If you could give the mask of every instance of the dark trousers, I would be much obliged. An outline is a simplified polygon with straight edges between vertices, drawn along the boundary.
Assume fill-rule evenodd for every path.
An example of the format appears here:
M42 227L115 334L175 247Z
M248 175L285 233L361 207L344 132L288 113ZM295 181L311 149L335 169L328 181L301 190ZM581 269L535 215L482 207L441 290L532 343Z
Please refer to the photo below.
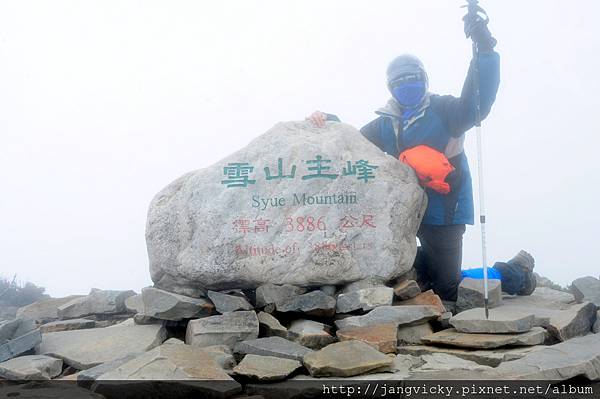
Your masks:
M443 226L427 225L421 225L417 234L421 244L418 250L414 265L419 285L423 291L431 289L444 300L456 301L458 288L462 278L461 272L462 266L462 242L464 233L466 229L466 225L447 225ZM522 291L526 282L526 273L523 268L513 264L502 262L496 262L493 267L499 271L502 276L502 290L508 294L515 295Z
M451 225L439 226L421 224L417 235L422 245L418 249L414 267L416 268L418 283L423 291L431 289L444 300L456 301L458 286L461 280L462 252L462 240L466 229L466 225Z

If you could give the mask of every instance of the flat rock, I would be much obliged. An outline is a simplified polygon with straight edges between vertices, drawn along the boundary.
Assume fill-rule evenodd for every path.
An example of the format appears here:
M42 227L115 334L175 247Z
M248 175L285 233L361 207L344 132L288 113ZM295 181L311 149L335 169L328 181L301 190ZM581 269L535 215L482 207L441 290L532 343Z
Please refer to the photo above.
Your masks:
M367 311L371 310L379 306L388 306L392 305L394 293L393 288L381 286L380 287L368 288L341 294L337 298L337 302L336 309L337 313L347 313L358 310Z
M238 342L248 340L257 339L259 332L259 324L257 316L254 311L240 311L206 317L201 319L191 320L188 324L186 332L186 344L202 347L214 345L225 345L232 347Z
M588 334L592 329L598 307L594 304L589 302L585 302L580 304L574 305L568 310L557 312L550 318L550 321L547 329L554 337L561 341L566 341L575 337Z
M282 312L300 312L309 315L326 317L331 316L335 313L336 305L336 300L332 297L327 295L320 290L316 290L308 293L285 299L275 304L277 311Z
M363 342L355 340L350 340L332 344L320 350L308 354L304 356L303 363L313 377L331 376L336 377L348 377L362 374L387 371L391 371L393 359L375 349L371 346Z
M365 327L380 324L395 323L398 325L411 325L420 324L440 316L439 310L434 307L421 305L410 305L408 306L384 306L376 308L365 315L348 317L335 322L338 329L345 329L353 327Z
M125 299L125 306L128 312L133 313L143 313L144 311L144 303L142 298L142 294L136 294Z
M515 360L521 358L530 353L545 348L545 346L536 346L505 348L501 348L492 350L478 349L480 350L446 347L442 347L427 345L412 345L408 346L402 346L398 347L399 354L405 354L419 357L425 355L437 353L442 353L451 355L483 365L492 367L496 367L503 362Z
M407 300L415 297L421 293L420 287L416 281L412 280L406 280L399 283L393 288L395 296L402 300Z
M114 360L103 363L98 365L78 372L76 377L77 385L86 389L90 389L98 377L111 371L118 368L118 367L127 362L142 354L143 353L129 353L125 355Z
M0 397L10 398L27 399L105 399L105 397L97 393L92 392L86 389L78 387L71 383L41 382L31 382L33 383L14 385L6 385L0 386Z
M154 318L154 317L139 313L133 316L133 320L134 324L140 325L159 324L163 322L162 320Z
M35 329L33 321L25 319L15 319L11 320L5 321L0 321L0 344L3 344L15 338L17 338Z
M545 329L538 327L534 327L528 332L517 334L473 334L461 333L453 329L444 330L428 336L422 337L423 343L432 344L445 345L477 349L489 349L507 346L520 346L539 345L544 343L547 334Z
M331 335L332 327L325 324L310 320L299 319L292 321L288 330L289 338L301 345L313 349L320 349L336 341L335 337Z
M135 394L140 395L146 389L150 388L155 397L170 397L175 390L180 397L228 397L241 391L241 386L228 375L222 368L218 366L208 353L200 348L192 347L185 345L161 345L126 362L114 369L98 377L92 386L92 390L108 397L131 397ZM157 380L170 382L164 385L151 383ZM127 380L127 384L122 383Z
M43 333L73 330L92 328L94 328L96 324L95 320L83 319L70 319L68 320L60 320L44 324L45 325L40 326L40 331Z
M435 294L433 290L429 290L418 294L413 298L395 303L396 306L417 305L427 305L435 307L438 311L442 314L446 312L445 306L439 296Z
M507 379L542 380L563 381L578 376L583 376L592 381L600 379L600 334L591 334L586 336L574 338L566 341L529 354L519 359L501 364L497 369Z
M49 380L59 375L62 371L62 360L42 355L27 355L25 356L17 357L4 362L0 363L0 378L12 380Z
M383 353L395 353L397 344L397 324L393 323L388 323L364 327L359 327L343 329L336 332L337 337L340 341L357 340L364 342Z
M266 312L260 311L257 316L259 323L260 335L264 337L277 336L288 339L288 332L287 328L282 325L277 318L270 314Z
M484 281L480 279L464 278L459 285L456 306L456 311L459 313L469 309L484 307ZM500 280L490 279L488 282L488 288L489 308L500 306L502 303L502 289Z
M537 286L531 296L535 298L539 298L544 301L553 302L557 302L567 304L572 304L576 302L574 295L570 293L553 289L548 287L541 287Z
M46 333L42 337L42 341L36 351L39 354L43 354L63 359L66 364L79 370L83 370L118 359L129 353L145 352L161 344L166 339L166 330L160 325L149 325L143 326L133 325L128 326L88 329Z
M449 322L458 332L471 333L522 333L531 330L534 326L535 316L531 313L517 311L513 309L500 306L500 307L489 309L489 318L486 319L484 308L475 308L464 311L451 318Z
M143 314L157 319L177 321L187 319L207 316L213 313L214 307L212 303L206 299L202 298L195 298L173 293L152 287L147 287L142 290L142 298L144 305L144 310Z
M421 356L421 358L425 363L418 369L421 371L443 371L466 370L472 371L481 370L491 370L492 368L478 363L445 353L433 353Z
M62 298L46 298L20 308L18 310L16 314L16 318L32 320L38 324L44 324L58 319L57 308L78 298L84 297L81 295L73 295Z
M74 299L58 307L57 312L59 319L73 319L95 314L107 314L126 313L127 309L125 305L125 300L131 296L136 295L135 291L127 290L129 291L106 290L93 289L87 296Z
M22 354L32 349L41 342L42 338L40 331L36 329L37 330L30 331L24 334L11 339L0 345L0 362L6 361Z
M413 171L371 144L358 130L345 123L329 123L323 128L316 128L308 121L280 123L235 153L209 167L188 173L172 182L154 197L149 207L146 236L151 275L156 287L179 293L205 289L219 291L232 288L253 289L265 283L290 284L301 286L341 285L374 277L386 281L396 278L412 268L416 249L415 237L426 206L426 196ZM287 227L286 218L291 216L293 225ZM325 238L323 231L333 232Z
M434 333L432 326L428 323L412 326L402 326L398 328L397 335L397 339L398 345L416 345L422 343L422 337L430 335Z
M304 355L312 352L312 350L296 343L280 337L268 337L253 340L249 340L237 343L234 348L234 353L245 354L252 354L266 356L272 356L289 359L297 360L301 361Z
M600 309L597 313L596 318L596 320L593 326L593 332L596 333L600 333Z
M600 280L590 276L575 279L571 285L571 289L577 301L580 302L586 301L594 303L596 306L600 306Z
M214 291L209 290L207 295L214 305L217 312L222 314L227 312L231 312L241 310L253 310L253 307L248 301L245 297L234 295L230 295Z
M304 288L288 284L281 285L277 285L270 283L259 286L256 290L256 307L261 308L267 305L283 301L291 297L294 297L306 293L306 289Z
M235 374L264 381L273 381L285 379L291 374L302 366L300 362L296 360L270 356L263 356L248 354L242 360L233 370Z

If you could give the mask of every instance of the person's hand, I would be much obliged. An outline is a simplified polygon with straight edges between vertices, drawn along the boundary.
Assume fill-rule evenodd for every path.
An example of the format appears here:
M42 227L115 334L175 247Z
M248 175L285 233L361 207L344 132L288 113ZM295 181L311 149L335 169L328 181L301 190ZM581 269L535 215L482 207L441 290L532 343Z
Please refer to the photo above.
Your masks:
M311 123L317 127L321 128L325 126L325 123L327 119L327 115L324 113L320 111L315 111L314 113L307 117L306 116L306 120L311 122Z
M480 51L485 52L491 51L497 43L496 39L492 37L488 27L489 19L484 9L475 4L470 4L468 7L468 13L463 17L464 25L464 31L467 38L471 38L478 46Z

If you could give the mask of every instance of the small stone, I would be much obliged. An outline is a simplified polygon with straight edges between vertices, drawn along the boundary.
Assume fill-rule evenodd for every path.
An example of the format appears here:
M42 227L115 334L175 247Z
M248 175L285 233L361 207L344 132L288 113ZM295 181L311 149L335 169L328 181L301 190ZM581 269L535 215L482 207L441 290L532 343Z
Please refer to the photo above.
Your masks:
M327 295L330 296L334 297L337 291L337 290L336 286L332 285L325 285L327 286L323 286L319 287L319 291L320 290Z
M308 354L304 356L303 363L313 377L348 377L362 374L380 372L391 371L393 363L393 359L375 349L371 346L363 342L355 340L350 340L332 344L320 350Z
M260 308L270 304L274 304L278 302L283 301L291 297L297 296L306 293L306 289L288 284L282 285L277 285L268 283L258 287L256 290L256 306Z
M398 345L416 345L422 343L421 338L434 333L432 326L428 323L412 326L404 326L399 328L397 332L397 339Z
M136 294L125 299L125 306L128 312L135 313L143 313L144 311L144 305L143 301L142 294Z
M410 299L402 301L394 304L398 306L415 305L427 305L435 307L441 314L445 313L446 311L445 307L442 302L439 296L435 294L433 290L428 290L428 291L421 293Z
M282 325L274 316L268 313L262 311L258 313L258 318L260 331L260 335L264 337L277 336L288 339L288 332L287 328Z
M258 319L254 311L240 311L236 312L231 312L221 315L212 316L189 321L186 332L186 344L202 347L221 344L233 347L237 342L255 339L258 337L259 329Z
M207 299L190 297L169 292L152 287L147 287L142 290L142 297L144 304L144 310L143 314L157 319L177 321L185 319L207 316L212 314L214 307Z
M300 361L270 356L263 356L248 354L243 359L233 370L235 374L264 381L271 381L282 380L286 378L291 374L303 365L299 362Z
M572 282L571 289L574 295L577 302L581 302L586 301L594 303L596 306L600 306L600 280L590 276L586 276L588 277L578 278Z
M230 295L214 291L209 290L207 294L209 298L213 303L217 312L222 314L227 312L231 312L241 310L253 310L253 307L248 301L245 297L234 295Z
M445 345L477 349L488 349L497 348L505 346L518 346L539 345L544 343L547 335L546 330L540 327L535 327L528 332L517 334L473 334L461 333L453 329L444 330L421 338L424 343L431 344Z
M392 288L380 286L380 287L362 289L348 293L340 294L337 298L337 305L336 309L338 313L348 313L357 310L368 311L380 306L390 306L392 303L394 292Z
M336 300L321 291L317 290L304 294L281 300L275 304L278 312L301 312L308 315L327 317L333 316L336 308Z
M397 325L412 325L421 324L427 321L438 318L440 315L438 309L430 306L414 305L408 306L384 306L376 308L365 315L348 317L335 322L338 329L345 329L353 327L365 327L380 324L394 323Z
M58 307L57 312L59 319L73 319L95 314L108 314L127 313L127 308L124 301L130 296L137 295L134 291L129 290L125 291L92 289L87 296L74 299L73 300Z
M519 312L506 307L500 307L489 309L489 318L486 319L485 310L482 308L473 308L458 314L450 319L450 323L457 331L467 333L519 333L526 332L532 329L534 325L534 315L526 312Z
M294 320L291 324L288 330L289 338L301 345L313 349L320 349L336 341L335 337L331 336L332 327L325 324L310 320Z
M40 327L40 331L43 333L56 332L60 331L75 330L81 329L94 328L96 324L95 320L83 319L71 319L69 320L61 320L48 323L45 324Z
M28 355L19 357L0 363L0 378L12 380L49 380L59 375L62 371L62 360L42 355Z
M357 340L364 342L383 353L395 353L397 344L397 324L393 323L387 323L366 327L350 328L337 331L336 335L340 341Z
M415 297L421 293L420 287L416 281L412 280L406 280L399 283L393 288L395 296L402 300L407 300Z
M539 298L542 300L550 302L557 302L567 304L572 304L576 302L574 295L570 293L553 289L551 288L537 286L531 296L534 297Z
M154 317L143 314L138 313L133 316L133 318L134 324L141 325L158 324L162 323L162 320L154 318Z
M456 307L457 313L474 308L484 307L484 281L480 279L464 278L459 285L457 297ZM502 302L502 289L500 280L490 279L488 282L488 288L489 308L500 306Z
M266 338L262 338L240 342L235 345L234 352L241 354L252 354L264 356L272 356L289 359L297 360L301 361L304 355L312 352L312 350L296 343L280 337L268 337Z

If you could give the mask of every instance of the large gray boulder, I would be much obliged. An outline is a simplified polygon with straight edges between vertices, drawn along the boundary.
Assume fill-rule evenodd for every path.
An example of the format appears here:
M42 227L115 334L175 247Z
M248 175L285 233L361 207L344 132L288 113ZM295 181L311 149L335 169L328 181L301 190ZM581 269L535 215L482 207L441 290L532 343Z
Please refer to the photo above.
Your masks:
M374 278L382 282L398 277L411 268L416 252L416 235L426 204L426 197L412 170L393 157L387 156L352 127L341 123L328 123L325 128L315 128L308 122L279 123L241 150L207 168L189 173L174 181L155 196L149 207L146 234L151 276L156 286L170 291L193 296L202 295L207 289L254 288L269 282L305 286L340 285L363 279Z

